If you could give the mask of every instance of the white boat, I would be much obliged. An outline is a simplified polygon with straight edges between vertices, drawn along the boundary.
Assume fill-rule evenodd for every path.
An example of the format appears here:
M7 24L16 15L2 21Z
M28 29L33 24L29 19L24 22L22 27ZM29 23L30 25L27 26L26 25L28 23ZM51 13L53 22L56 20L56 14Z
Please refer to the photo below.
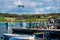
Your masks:
M4 33L4 40L35 40L35 35L31 35L19 34L10 34Z

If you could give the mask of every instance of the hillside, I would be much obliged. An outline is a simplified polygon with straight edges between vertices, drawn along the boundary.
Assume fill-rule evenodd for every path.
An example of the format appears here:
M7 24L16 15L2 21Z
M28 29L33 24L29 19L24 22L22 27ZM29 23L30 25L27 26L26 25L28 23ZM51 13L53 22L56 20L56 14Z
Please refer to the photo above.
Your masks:
M0 21L5 22L3 21L7 21L5 20L6 16L8 18L15 18L15 21L21 21L19 20L27 21L31 21L29 20L34 21L35 21L39 19L42 20L46 20L46 21L50 18L60 18L60 13L56 13L44 14L30 14L32 15L27 14L17 15L19 14L14 14L4 13L0 13Z

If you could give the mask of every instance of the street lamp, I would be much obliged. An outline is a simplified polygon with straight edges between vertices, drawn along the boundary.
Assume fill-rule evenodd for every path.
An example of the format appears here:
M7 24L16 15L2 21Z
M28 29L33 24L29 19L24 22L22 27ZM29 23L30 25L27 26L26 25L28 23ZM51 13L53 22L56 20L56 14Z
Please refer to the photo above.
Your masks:
M24 7L24 5L18 5L18 7Z
M22 8L24 8L24 5L18 5L19 8L21 8L21 16L22 14ZM22 20L22 15L21 18Z
M19 8L21 8L21 14L22 15L22 8L24 8L24 5L18 5ZM20 28L23 27L23 23L20 21ZM21 19L22 20L22 17L23 16L20 16Z

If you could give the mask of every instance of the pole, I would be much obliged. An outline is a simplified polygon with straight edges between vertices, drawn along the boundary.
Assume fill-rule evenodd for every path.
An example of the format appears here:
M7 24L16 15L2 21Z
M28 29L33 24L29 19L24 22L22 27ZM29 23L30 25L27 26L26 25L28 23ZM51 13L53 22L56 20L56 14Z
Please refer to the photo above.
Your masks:
M22 18L22 8L24 8L24 5L18 5L19 8L21 8L21 20Z
M24 8L24 5L18 5L19 8L21 8L21 21L22 19L22 8ZM22 20L20 23L20 28L23 27L23 24L21 24Z
M31 20L29 23L29 28L33 28L31 26Z

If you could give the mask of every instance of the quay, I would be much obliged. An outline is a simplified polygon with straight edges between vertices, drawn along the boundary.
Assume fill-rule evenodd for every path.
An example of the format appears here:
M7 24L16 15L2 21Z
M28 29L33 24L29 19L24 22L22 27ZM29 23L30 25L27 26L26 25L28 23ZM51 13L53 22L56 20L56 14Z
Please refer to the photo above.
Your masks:
M19 33L18 32L31 34L39 32L59 32L60 34L60 29L12 29L14 34L14 32L17 33L15 32Z
M11 30L23 31L34 31L43 32L47 32L45 31L49 32L53 32L53 31L57 32L58 31L59 33L60 29L13 29Z

